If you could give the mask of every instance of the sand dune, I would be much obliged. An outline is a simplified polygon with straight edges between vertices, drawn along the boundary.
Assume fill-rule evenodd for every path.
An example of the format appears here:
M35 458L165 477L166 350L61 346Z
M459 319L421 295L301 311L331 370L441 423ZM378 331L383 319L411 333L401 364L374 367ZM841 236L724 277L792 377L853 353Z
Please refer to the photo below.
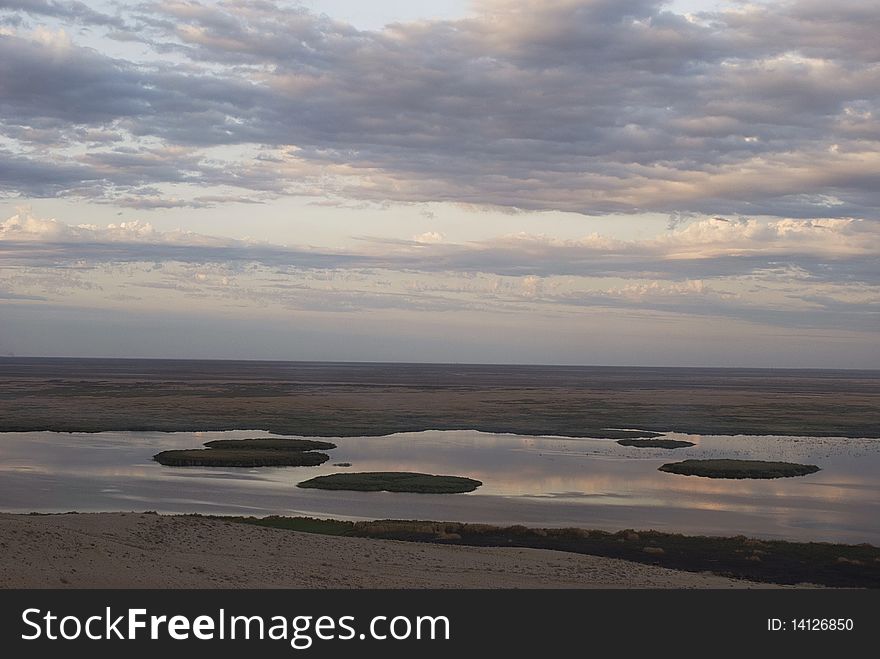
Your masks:
M37 516L0 514L0 588L127 588L625 588L732 588L773 586L604 558L533 549L463 547L316 535L192 517L129 513L104 513Z

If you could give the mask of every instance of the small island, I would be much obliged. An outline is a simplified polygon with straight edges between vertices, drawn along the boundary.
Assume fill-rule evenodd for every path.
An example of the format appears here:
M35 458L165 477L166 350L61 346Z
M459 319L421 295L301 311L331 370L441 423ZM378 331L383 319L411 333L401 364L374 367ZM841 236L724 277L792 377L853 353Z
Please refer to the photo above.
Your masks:
M678 448L691 447L695 445L692 441L678 440L659 438L652 438L650 439L621 439L616 442L620 445L630 447L674 449Z
M257 438L255 439L222 439L207 442L203 445L213 450L220 449L270 450L297 451L324 450L336 449L336 445L325 441L306 439L282 438Z
M361 473L342 473L316 477L299 483L297 487L333 490L345 490L374 492L378 491L439 494L471 492L483 484L480 481L464 477L406 472L363 472Z
M691 475L712 478L741 479L770 479L799 476L815 473L820 470L819 466L794 463L753 460L717 459L701 460L691 459L680 462L663 464L659 467L659 471L683 475Z
M199 466L218 467L258 467L281 466L316 466L328 461L330 456L314 449L333 449L337 446L329 442L301 439L267 438L258 439L216 440L205 443L206 449L167 450L157 454L152 458L164 466L185 467Z

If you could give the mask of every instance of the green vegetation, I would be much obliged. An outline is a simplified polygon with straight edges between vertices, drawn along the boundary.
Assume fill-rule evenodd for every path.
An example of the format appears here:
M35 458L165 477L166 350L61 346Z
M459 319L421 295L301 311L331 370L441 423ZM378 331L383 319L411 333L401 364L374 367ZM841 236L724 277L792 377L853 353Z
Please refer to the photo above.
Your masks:
M333 490L376 491L419 493L463 493L472 491L483 484L480 481L463 477L404 472L363 472L359 473L343 473L321 476L299 483L297 487Z
M340 520L303 517L268 516L264 518L246 517L216 517L219 519L272 528L276 528L301 532L337 536L353 536L353 522Z
M657 438L659 439L623 439L616 441L619 445L632 447L672 449L695 446L695 443L687 441Z
M576 528L530 528L523 526L500 527L491 525L448 522L390 520L359 522L293 517L241 518L220 517L225 520L291 530L334 535L475 546L497 546L538 548L617 558L694 572L711 572L724 576L781 584L809 583L833 587L880 588L880 548L868 544L852 545L761 540L741 536L729 537L691 536L650 531L625 530L614 533Z
M263 450L303 451L336 449L336 444L324 441L304 439L276 438L256 438L254 439L225 439L209 441L204 444L209 449Z
M602 439L616 439L640 437L647 438L660 437L663 433L644 430L621 430L606 428L589 428L585 427L579 432L570 436L595 438Z
M691 459L675 463L668 463L659 467L660 471L684 475L692 475L713 478L740 479L769 479L807 475L820 470L819 466L794 463L751 460L718 459L700 460Z
M204 444L208 449L167 450L154 455L154 460L166 466L186 467L195 466L228 467L305 466L317 466L329 460L329 456L312 449L333 449L337 446L329 442L301 439L267 438L255 439L213 440Z
M312 451L297 451L240 449L236 450L220 449L191 449L189 450L172 450L160 452L154 456L154 460L165 466L185 467L196 466L225 467L306 466L317 466L329 460L328 454Z

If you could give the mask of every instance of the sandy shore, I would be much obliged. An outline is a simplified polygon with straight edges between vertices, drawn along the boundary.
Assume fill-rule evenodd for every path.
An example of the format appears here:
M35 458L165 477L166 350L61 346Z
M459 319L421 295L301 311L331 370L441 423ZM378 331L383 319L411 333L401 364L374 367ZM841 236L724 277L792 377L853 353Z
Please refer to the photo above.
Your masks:
M34 516L0 514L0 588L90 587L111 588L587 588L724 588L765 587L769 586L711 575L685 572L620 560L533 549L463 547L316 535L200 518L129 513L105 513Z

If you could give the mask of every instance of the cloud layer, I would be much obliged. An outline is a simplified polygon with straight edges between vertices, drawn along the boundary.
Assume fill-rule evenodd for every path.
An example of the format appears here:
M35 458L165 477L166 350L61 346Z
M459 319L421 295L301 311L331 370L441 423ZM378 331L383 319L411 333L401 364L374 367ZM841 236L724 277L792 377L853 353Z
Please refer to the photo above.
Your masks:
M549 0L539 3L487 0L477 1L473 18L391 25L380 31L363 31L297 7L266 2L149 2L108 16L78 3L18 0L0 3L6 26L0 28L0 188L10 195L83 197L136 206L203 205L292 194L387 202L445 201L536 210L564 210L589 214L652 211L801 218L877 218L880 213L880 46L880 16L868 3L846 0L829 5L817 0L731 5L725 11L688 16L673 13L655 0ZM80 37L41 25L52 18L79 25L137 55L112 57L77 43Z
M880 250L880 223L842 219L757 221L704 218L662 235L640 240L621 240L593 234L578 240L560 240L538 235L516 234L465 243L452 243L435 234L406 241L363 237L356 249L324 249L250 242L180 231L162 232L143 222L125 222L102 227L87 225L74 226L20 212L0 224L0 288L19 299L50 299L63 304L71 295L122 307L139 306L145 291L161 292L163 306L195 299L211 301L208 308L273 306L310 311L406 310L557 314L599 309L669 314L679 317L720 317L794 329L819 328L876 333L880 316L876 255Z
M95 225L72 226L56 220L35 218L24 208L0 224L0 262L36 263L46 253L56 262L88 259L96 262L183 261L197 263L256 262L269 266L296 266L326 268L372 268L426 272L486 273L513 276L657 276L671 280L742 275L778 268L796 269L806 276L842 282L858 281L872 285L880 284L875 260L880 250L880 224L863 220L841 219L763 221L715 217L700 219L654 238L627 241L594 234L578 240L563 240L525 233L466 243L448 243L438 234L420 235L409 241L362 237L360 250L275 245L263 242L250 242L183 231L158 231L149 223L133 221L99 227Z
M465 243L448 243L439 234L419 235L410 241L362 237L360 249L324 249L244 241L183 231L158 232L151 224L135 221L104 226L86 225L72 226L56 220L36 218L24 209L0 224L0 261L48 265L80 260L109 262L178 261L194 263L256 262L266 266L324 268L371 268L394 271L476 273L510 276L653 277L676 280L747 275L772 270L787 269L813 279L844 283L859 282L876 287L880 282L875 256L880 252L880 224L862 220L843 219L758 221L745 219L704 218L649 239L627 241L594 234L578 240L562 240L540 235L520 233Z

